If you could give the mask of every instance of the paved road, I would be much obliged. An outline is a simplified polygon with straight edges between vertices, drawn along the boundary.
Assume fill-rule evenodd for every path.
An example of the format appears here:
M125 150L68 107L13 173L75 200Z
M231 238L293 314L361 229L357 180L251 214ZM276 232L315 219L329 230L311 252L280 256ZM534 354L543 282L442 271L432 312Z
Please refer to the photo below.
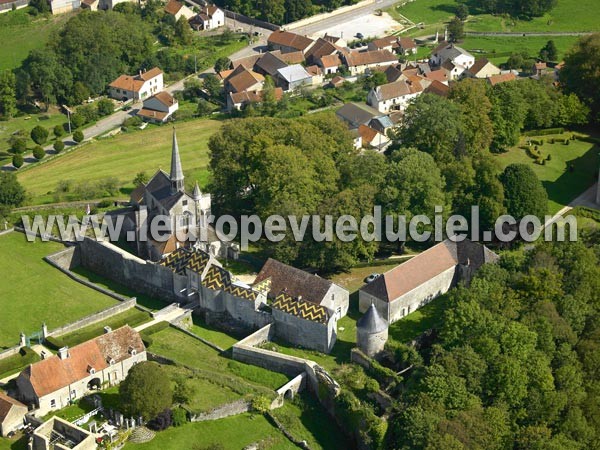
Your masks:
M317 34L351 20L374 13L377 9L385 9L390 7L398 2L398 0L379 0L372 3L356 9L324 19L318 22L295 28L292 31L296 33L308 35ZM347 39L351 40L348 36Z

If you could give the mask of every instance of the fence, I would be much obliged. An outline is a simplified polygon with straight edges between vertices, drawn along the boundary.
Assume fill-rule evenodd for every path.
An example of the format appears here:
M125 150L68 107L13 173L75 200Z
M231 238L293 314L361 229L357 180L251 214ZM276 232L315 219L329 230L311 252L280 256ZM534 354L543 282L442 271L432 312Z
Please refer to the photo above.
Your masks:
M98 413L102 411L104 407L99 407L87 413L81 417L72 422L75 426L80 426L88 422L88 420Z

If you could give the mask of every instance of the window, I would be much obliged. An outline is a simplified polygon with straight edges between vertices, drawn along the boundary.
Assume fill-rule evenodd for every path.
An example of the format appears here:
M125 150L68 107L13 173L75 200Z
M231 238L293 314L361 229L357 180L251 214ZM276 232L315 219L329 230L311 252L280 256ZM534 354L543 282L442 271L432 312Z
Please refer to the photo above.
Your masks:
M183 206L187 206L188 205L188 201L187 200L183 200L182 203Z
M77 398L77 394L76 390L72 390L71 393L71 399L73 399Z
M53 408L57 407L56 406L56 401L55 399L51 399L50 403L50 407Z

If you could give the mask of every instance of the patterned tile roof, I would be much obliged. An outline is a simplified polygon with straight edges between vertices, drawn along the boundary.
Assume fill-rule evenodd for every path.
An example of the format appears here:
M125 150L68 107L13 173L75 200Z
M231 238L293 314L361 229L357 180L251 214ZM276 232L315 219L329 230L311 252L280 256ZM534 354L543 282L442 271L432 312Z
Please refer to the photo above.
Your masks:
M231 284L224 289L224 290L230 294L237 297L252 301L255 301L258 296L258 292L254 291L252 288L238 285L236 284Z
M202 273L210 259L208 254L198 249L190 250L180 247L180 248L171 253L159 263L160 265L171 268L176 273L182 275L186 273L186 269L189 269L197 273Z
M328 319L328 313L325 307L306 301L299 299L295 299L286 293L282 292L277 296L275 301L272 305L272 307L281 311L303 319L325 324Z
M213 264L209 269L205 277L202 281L202 285L210 289L217 290L224 290L231 285L231 276L229 272L222 268Z

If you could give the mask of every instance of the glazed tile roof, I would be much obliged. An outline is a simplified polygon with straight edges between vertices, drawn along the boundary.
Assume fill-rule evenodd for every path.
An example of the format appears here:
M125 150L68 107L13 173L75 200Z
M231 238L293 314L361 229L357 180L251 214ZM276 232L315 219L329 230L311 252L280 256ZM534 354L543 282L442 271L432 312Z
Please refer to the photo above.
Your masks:
M202 273L206 267L210 260L210 258L208 254L198 249L190 250L183 248L179 248L160 261L160 265L171 268L174 272L182 275L185 274L187 269L191 270L197 273Z
M329 314L325 307L300 299L296 299L284 292L281 292L271 306L276 309L291 315L307 320L323 324L327 323Z

